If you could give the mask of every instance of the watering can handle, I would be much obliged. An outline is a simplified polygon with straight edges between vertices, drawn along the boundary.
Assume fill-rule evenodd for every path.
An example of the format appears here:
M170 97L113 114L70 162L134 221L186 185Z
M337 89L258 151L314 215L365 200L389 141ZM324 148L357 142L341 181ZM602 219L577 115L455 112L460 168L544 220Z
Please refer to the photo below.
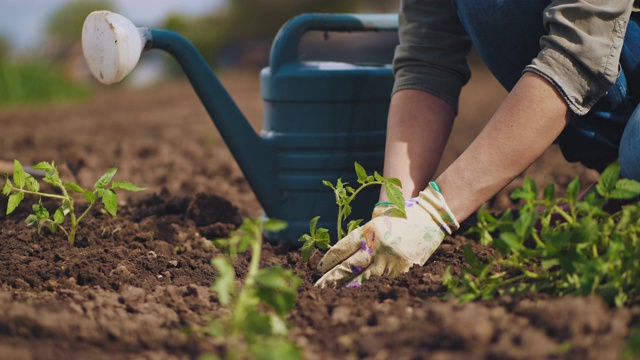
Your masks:
M398 14L324 14L312 13L297 16L285 23L276 36L270 54L270 67L275 70L286 64L299 61L298 46L303 35L309 31L335 31L340 32L363 31L397 31L398 27Z

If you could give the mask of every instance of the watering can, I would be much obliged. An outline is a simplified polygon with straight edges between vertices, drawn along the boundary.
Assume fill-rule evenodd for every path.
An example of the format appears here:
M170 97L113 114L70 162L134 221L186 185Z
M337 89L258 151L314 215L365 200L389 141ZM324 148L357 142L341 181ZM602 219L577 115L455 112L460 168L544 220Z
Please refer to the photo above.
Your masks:
M335 183L338 178L354 187L358 186L354 166L356 160L370 173L382 173L386 130L386 121L393 82L391 64L357 64L327 61L302 61L297 49L304 34L310 31L396 31L398 24L397 14L302 14L291 19L281 28L272 45L269 64L260 74L262 96L264 104L263 128L260 134L256 133L201 55L189 41L176 32L159 29L139 28L121 15L105 11L96 11L87 16L82 31L83 52L89 68L96 79L106 85L120 81L135 67L143 50L158 49L166 51L177 60L235 159L260 203L266 217L284 220L289 226L282 232L265 234L269 241L298 244L298 238L309 231L309 220L320 215L318 226L328 228L335 239L338 210L333 192L323 184L323 179ZM380 190L371 187L360 193L352 204L353 212L351 218L368 220Z

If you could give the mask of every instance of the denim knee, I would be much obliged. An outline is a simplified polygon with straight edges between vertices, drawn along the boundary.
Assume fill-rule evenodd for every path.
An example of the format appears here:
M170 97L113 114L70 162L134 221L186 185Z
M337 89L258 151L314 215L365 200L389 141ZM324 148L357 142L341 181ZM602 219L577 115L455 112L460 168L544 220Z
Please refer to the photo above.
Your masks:
M619 149L619 158L621 169L621 176L627 178L633 179L640 182L640 107L638 107L631 116L627 124L623 133Z

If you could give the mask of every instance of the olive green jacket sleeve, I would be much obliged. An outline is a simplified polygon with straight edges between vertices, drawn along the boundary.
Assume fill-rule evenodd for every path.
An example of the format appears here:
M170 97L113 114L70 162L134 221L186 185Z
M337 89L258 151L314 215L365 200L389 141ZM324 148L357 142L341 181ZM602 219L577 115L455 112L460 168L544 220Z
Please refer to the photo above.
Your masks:
M634 0L556 0L550 2L543 13L543 24L548 33L540 38L541 51L524 70L537 73L551 82L560 93L572 111L580 116L587 113L597 100L601 98L616 81L619 71L619 60L626 29L634 4Z

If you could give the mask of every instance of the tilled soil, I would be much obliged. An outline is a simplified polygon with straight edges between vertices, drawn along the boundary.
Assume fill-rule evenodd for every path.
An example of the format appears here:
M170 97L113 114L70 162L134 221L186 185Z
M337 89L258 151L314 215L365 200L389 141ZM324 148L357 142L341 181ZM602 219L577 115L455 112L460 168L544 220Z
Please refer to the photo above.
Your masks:
M28 198L13 215L5 216L6 202L0 204L0 359L191 359L207 353L223 355L224 344L218 339L199 335L194 329L207 325L210 318L225 313L210 287L217 273L210 260L219 253L209 240L226 236L247 216L259 216L260 206L189 85L181 81L145 89L103 88L88 102L20 108L0 109L2 161L16 158L26 164L53 160L80 185L89 186L110 166L120 166L116 179L126 179L149 189L137 194L120 193L119 217L113 219L96 208L80 227L76 244L69 245L62 234L39 233L22 222L36 199ZM540 295L522 299L503 297L488 301L459 304L452 300L443 301L442 275L449 265L455 275L465 265L461 248L468 242L481 257L485 251L474 239L461 232L447 238L428 263L396 278L373 278L357 289L318 289L312 286L319 275L314 269L319 253L308 264L302 263L299 252L288 244L264 244L261 266L276 264L292 269L302 278L298 301L290 317L292 339L302 348L306 359L618 359L630 330L640 322L640 304L620 309L609 308L598 298L550 298ZM461 98L462 109L442 165L451 162L477 133L504 94L487 73L478 70ZM594 180L595 173L563 161L557 149L551 149L525 173L542 183L554 181L562 187L577 175L586 184ZM221 79L257 130L262 111L256 74L227 73ZM488 204L497 211L513 205L506 194L522 181L522 176ZM235 264L239 280L245 275L248 259L242 256Z

